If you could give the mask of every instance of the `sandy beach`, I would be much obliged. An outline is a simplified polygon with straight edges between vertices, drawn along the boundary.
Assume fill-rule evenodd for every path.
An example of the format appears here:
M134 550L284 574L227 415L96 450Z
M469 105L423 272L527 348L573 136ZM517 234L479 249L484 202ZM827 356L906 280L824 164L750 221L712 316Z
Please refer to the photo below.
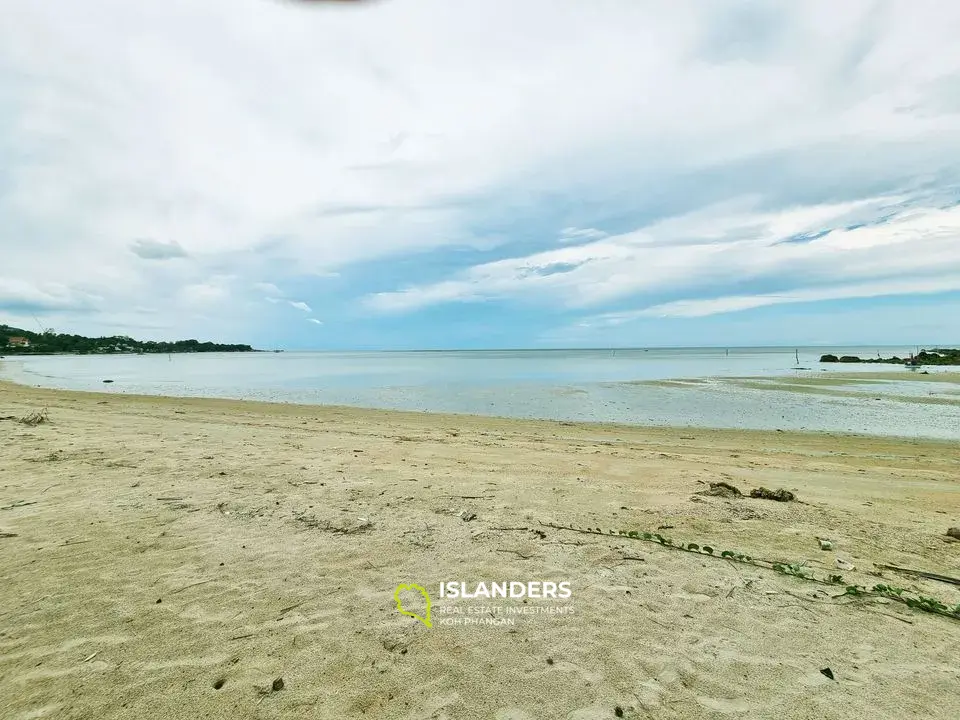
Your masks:
M958 604L960 587L880 568L886 564L960 577L960 544L944 534L960 522L960 448L956 443L825 434L627 427L322 407L43 390L3 383L0 397L0 718L406 718L526 720L536 718L960 718L960 622L912 609L886 598L844 596L842 590L754 567L625 538L558 530L548 524L658 532L680 541L791 563L868 587L881 582ZM400 583L418 583L432 592L448 581L569 582L569 600L433 600L432 628L397 611L393 593ZM515 623L459 624L443 607L484 606L493 621L504 608L556 607L564 612L511 615ZM760 486L792 490L798 502L699 495L720 480L746 491ZM49 420L33 427L17 420L45 408Z

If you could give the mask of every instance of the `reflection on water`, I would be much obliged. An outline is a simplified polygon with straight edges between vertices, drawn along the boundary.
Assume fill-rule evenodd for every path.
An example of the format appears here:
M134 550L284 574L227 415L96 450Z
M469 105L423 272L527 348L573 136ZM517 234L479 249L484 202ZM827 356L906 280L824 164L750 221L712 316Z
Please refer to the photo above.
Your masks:
M22 383L62 388L182 396L204 396L538 418L684 426L800 429L949 438L960 437L960 408L954 403L933 404L908 402L911 395L921 399L933 393L956 398L956 384L909 382L912 373L894 365L819 365L818 359L825 349L799 348L800 365L811 371L796 371L794 348L701 349L494 351L366 353L279 353L18 357L0 363L0 376ZM770 378L784 375L796 378L825 378L837 372L900 372L905 382L847 383L809 392L798 392L778 386L717 380L724 377ZM911 349L897 348L830 348L834 353L864 356L908 354ZM686 382L651 382L683 378Z

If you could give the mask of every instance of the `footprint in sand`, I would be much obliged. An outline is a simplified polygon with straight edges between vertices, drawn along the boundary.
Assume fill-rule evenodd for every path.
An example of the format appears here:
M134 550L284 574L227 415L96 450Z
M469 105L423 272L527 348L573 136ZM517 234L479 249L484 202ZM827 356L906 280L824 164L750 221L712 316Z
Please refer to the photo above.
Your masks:
M509 708L498 710L494 716L494 720L535 720L533 716L518 708Z
M198 657L184 657L169 660L148 662L142 663L138 668L143 672L155 672L165 670L185 668L201 668L208 667L224 663L230 659L230 655L214 655Z
M714 698L703 696L697 696L697 701L700 705L707 708L723 714L736 714L750 712L756 709L755 705L743 699L732 699Z
M58 704L52 704L26 711L18 715L13 716L12 720L39 720L56 717L62 705Z

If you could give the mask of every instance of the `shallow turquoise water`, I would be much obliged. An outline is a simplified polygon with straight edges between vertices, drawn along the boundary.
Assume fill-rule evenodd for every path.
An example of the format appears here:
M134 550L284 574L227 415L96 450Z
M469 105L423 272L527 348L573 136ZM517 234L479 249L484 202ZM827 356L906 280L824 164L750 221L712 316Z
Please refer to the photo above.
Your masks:
M736 376L823 375L831 372L884 371L902 372L906 382L912 373L898 366L854 365L818 365L823 348L800 348L800 366L811 369L797 372L793 348L732 348L728 351L715 349L585 350L348 353L298 352L279 353L17 357L0 362L0 377L31 385L112 392L215 397L493 415L516 417L682 426L820 430L920 437L960 438L960 407L902 402L889 396L957 392L959 386L947 383L887 383L849 386L863 397L839 397L737 387L717 378ZM829 348L829 352L866 356L906 354L913 348ZM652 385L641 382L677 378L704 380L681 387Z

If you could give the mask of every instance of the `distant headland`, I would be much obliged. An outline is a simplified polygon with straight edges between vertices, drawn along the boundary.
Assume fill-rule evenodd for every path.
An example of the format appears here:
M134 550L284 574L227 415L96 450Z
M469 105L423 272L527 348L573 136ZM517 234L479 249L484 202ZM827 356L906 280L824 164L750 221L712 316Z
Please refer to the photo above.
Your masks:
M11 355L44 354L114 354L122 353L153 354L215 352L257 352L248 344L223 344L208 342L200 342L194 339L171 341L139 341L126 336L114 336L93 338L77 335L59 333L49 330L40 333L36 333L5 325L0 325L0 354Z
M898 364L910 366L934 365L955 366L960 365L960 349L951 349L937 348L929 351L923 349L915 355L905 358L896 357L886 358L879 357L875 358L861 358L857 356L838 356L831 354L821 355L820 363L861 363Z

